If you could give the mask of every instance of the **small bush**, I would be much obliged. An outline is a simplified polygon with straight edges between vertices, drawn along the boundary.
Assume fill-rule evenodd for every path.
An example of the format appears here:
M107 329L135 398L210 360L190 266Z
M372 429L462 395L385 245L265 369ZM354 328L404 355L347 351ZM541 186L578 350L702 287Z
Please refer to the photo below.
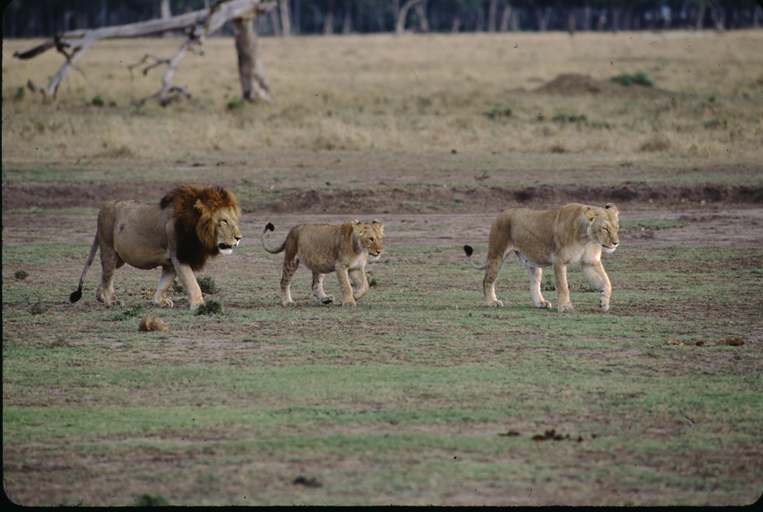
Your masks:
M219 292L219 290L215 283L214 278L205 276L203 277L197 278L197 282L202 292L208 294L215 294Z
M22 86L19 86L14 96L14 100L16 101L20 101L24 99L26 92L26 88Z
M138 507L155 506L170 506L169 500L163 496L159 494L155 495L147 494L141 494L135 501L134 506Z
M211 277L201 277L197 278L197 282L202 292L208 294L215 294L219 292L219 289L216 285L214 279ZM184 289L177 279L173 282L172 289L173 291L179 293L184 293Z
M610 78L610 81L617 83L623 86L631 86L632 84L636 84L650 87L654 86L654 84L643 71L639 71L632 75L628 74L627 73L615 76Z
M552 122L563 123L581 123L586 124L588 123L586 115L577 115L561 113L556 115L552 118Z
M142 316L145 309L145 304L140 304L132 308L128 309L119 313L114 317L114 321L122 321L126 320L130 318L136 318Z
M707 102L709 103L713 103L716 101L716 97L715 93L713 93L708 97Z
M96 95L92 100L92 104L95 106L101 107L105 105L105 101L99 96L101 95Z
M20 271L15 272L14 277L18 280L23 280L29 276L28 272L27 272L23 270L18 270Z
M46 310L42 305L40 301L38 301L31 307L30 311L32 315L39 315L44 314Z
M242 108L246 103L246 100L238 98L239 99L233 99L228 102L226 106L228 110L234 110Z
M715 118L710 120L703 123L703 126L707 129L723 129L727 127L727 120L725 119Z
M223 305L221 301L213 299L210 299L204 303L199 306L196 311L196 315L202 315L223 314Z
M512 109L508 107L503 108L496 106L491 109L483 113L490 119L494 119L502 117L508 117L512 116Z

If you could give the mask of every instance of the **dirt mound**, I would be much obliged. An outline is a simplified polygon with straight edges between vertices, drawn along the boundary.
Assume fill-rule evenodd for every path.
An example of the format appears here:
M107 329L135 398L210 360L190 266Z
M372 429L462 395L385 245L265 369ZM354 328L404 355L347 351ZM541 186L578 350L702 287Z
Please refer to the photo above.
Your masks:
M576 185L545 186L518 188L494 187L436 186L382 187L372 190L300 190L285 195L267 207L259 209L271 213L361 214L458 212L473 213L516 207L551 208L571 202L581 202L593 204L617 203L667 204L688 202L763 204L763 187L722 185L652 185L627 182L613 186L591 187ZM2 192L2 212L29 208L56 209L79 207L100 207L107 201L113 199L131 199L150 202L156 200L177 184L170 183L81 184L29 182L4 184ZM253 205L241 200L241 206L247 211L259 210Z
M594 204L617 203L650 203L665 204L686 202L693 203L734 203L763 204L763 188L759 187L715 185L650 185L626 183L608 187L585 187L576 185L548 186L515 189L499 187L469 188L463 187L418 187L344 191L329 191L315 190L295 192L282 197L265 210L274 213L435 213L439 211L480 212L515 207L549 208L572 202L581 202Z
M548 94L571 95L581 95L588 94L604 96L643 97L652 97L661 95L663 93L655 88L637 84L632 84L628 86L624 86L608 80L604 81L596 80L587 75L571 73L558 75L554 80L536 89L535 92Z
M129 199L145 202L156 202L170 190L182 183L174 182L88 183L33 182L21 182L17 183L2 183L2 212L20 209L38 208L45 209L57 209L83 207L100 208L106 202L110 200Z

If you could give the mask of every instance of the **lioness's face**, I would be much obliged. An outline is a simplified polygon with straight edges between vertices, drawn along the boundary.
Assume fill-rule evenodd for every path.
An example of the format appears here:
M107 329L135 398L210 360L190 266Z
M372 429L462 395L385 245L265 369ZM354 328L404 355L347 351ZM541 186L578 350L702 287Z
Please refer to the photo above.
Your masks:
M383 225L379 220L375 220L370 224L360 223L356 221L355 226L355 230L358 236L361 247L369 252L370 255L377 258L383 250L382 244L383 240Z
M218 249L221 254L228 254L232 253L232 248L238 245L242 237L239 227L239 220L234 208L220 209L215 215L216 229L216 241Z
M619 243L618 229L619 231L618 214L617 210L613 205L609 204L606 208L597 208L587 215L589 221L588 234L591 239L601 244L605 252L609 253L613 253Z

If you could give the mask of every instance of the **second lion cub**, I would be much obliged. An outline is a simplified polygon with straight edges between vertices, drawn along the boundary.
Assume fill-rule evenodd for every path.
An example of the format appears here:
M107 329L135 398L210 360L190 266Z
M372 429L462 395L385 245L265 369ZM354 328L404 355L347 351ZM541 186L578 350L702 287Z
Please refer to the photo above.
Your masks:
M294 304L290 292L290 282L301 261L313 272L312 291L323 304L333 303L334 297L326 295L323 289L324 275L336 271L342 294L342 305L353 305L368 292L369 287L364 270L370 254L372 261L378 260L383 249L383 225L378 219L369 224L355 220L338 226L326 224L300 224L291 229L283 243L278 248L270 249L265 245L264 238L266 231L274 231L274 225L268 221L263 229L261 237L262 245L270 253L275 254L285 251L282 278L280 284L283 306Z

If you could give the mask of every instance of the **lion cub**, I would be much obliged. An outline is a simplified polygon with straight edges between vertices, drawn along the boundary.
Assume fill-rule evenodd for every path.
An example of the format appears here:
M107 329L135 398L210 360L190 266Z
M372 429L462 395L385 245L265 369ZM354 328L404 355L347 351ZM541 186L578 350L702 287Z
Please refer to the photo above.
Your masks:
M573 311L569 296L566 274L567 265L580 262L584 276L600 291L600 309L608 311L611 291L610 281L600 261L602 249L608 253L613 253L619 243L618 209L611 202L603 208L572 203L556 210L509 209L501 212L491 226L486 264L479 266L471 261L472 247L463 246L469 263L478 270L487 270L482 287L488 305L500 307L504 304L495 296L495 281L510 251L515 252L525 267L530 280L531 297L536 307L549 309L553 306L541 296L540 287L542 268L553 266L559 313Z
M261 242L266 251L275 254L285 251L282 279L280 283L283 306L295 304L290 295L290 282L301 261L313 272L312 291L323 304L328 304L334 301L334 297L326 295L323 289L323 281L325 274L336 271L342 294L342 305L353 305L368 292L369 287L364 270L365 265L370 255L373 261L378 260L382 251L383 225L378 219L367 225L356 220L336 226L325 224L300 224L291 229L283 243L277 249L270 249L265 245L264 238L266 231L274 231L274 224L267 222L261 234Z

